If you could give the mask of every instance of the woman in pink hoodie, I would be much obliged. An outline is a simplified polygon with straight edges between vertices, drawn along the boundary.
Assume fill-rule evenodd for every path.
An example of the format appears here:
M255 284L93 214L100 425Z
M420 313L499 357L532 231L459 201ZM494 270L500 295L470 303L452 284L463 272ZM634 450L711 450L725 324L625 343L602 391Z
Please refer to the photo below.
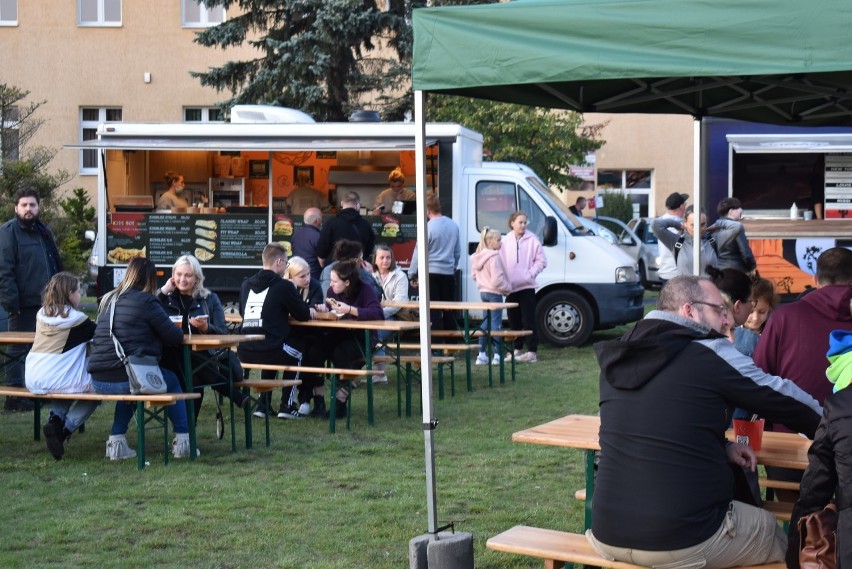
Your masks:
M503 296L510 292L510 287L507 272L499 253L501 246L501 235L499 231L485 227L481 234L481 239L476 251L471 257L472 275L478 287L482 302L503 302ZM481 328L486 334L500 330L502 321L502 309L485 311ZM487 353L487 335L482 335L479 340L480 351L475 363L479 365L486 365L490 362ZM499 364L502 351L502 346L499 338L495 338L491 363L495 365Z
M532 330L532 335L527 337L527 352L523 352L524 338L515 339L514 354L508 353L505 359L510 360L513 356L517 361L536 362L538 340L535 322L536 299L535 295L536 277L547 265L546 259L541 243L535 235L526 231L527 217L525 213L518 211L511 214L509 218L509 227L513 230L503 239L500 255L508 271L511 293L506 297L506 302L516 302L520 306L507 310L510 328L514 330Z

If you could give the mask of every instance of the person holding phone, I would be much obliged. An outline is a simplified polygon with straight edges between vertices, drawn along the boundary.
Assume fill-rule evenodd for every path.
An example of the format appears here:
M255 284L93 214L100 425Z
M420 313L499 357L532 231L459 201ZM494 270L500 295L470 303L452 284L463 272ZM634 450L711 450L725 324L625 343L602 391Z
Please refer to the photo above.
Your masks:
M186 255L179 258L173 266L171 276L159 290L157 296L168 316L181 318L179 325L185 334L228 334L222 303L217 295L204 287L204 275L197 257ZM204 387L210 385L214 391L232 399L235 405L241 408L249 403L250 399L233 386L229 387L227 375L230 369L232 381L240 381L243 377L243 371L238 360L229 349L219 354L209 351L192 351L191 356L191 367L198 370L193 375L193 387L202 397L194 400L196 421L202 405ZM181 345L165 348L162 365L176 373L182 381L185 377L183 366L183 354ZM211 358L215 358L217 364L209 365Z

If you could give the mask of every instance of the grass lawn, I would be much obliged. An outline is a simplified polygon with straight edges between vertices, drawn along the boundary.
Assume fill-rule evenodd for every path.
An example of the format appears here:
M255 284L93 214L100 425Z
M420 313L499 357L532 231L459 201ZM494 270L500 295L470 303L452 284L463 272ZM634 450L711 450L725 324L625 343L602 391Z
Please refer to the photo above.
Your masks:
M3 414L0 447L0 481L6 501L0 539L0 567L118 567L301 568L407 568L409 539L427 533L424 439L419 417L396 418L396 390L392 376L389 385L376 387L376 426L367 426L365 388L354 391L352 430L330 435L327 422L313 419L294 421L272 420L272 447L262 445L262 420L255 419L255 450L231 453L229 438L215 440L214 405L209 391L198 423L199 461L173 460L164 467L160 439L152 432L147 441L148 468L139 473L134 460L111 462L104 459L105 443L112 420L112 404L101 407L86 424L86 433L73 435L62 461L55 462L42 442L32 441L32 414ZM463 365L457 366L457 397L438 401L436 385L434 415L440 421L434 436L438 515L441 520L456 520L456 530L473 533L477 568L540 567L540 562L485 550L487 538L518 523L580 532L582 525L582 504L573 499L574 491L584 486L581 451L511 443L511 433L571 413L596 413L598 371L591 343L581 348L540 347L538 364L518 364L518 381L488 388L485 367L475 367L473 393L465 393ZM619 336L623 328L595 333L592 342ZM127 436L133 448L135 444L135 421ZM238 425L238 445L244 447Z

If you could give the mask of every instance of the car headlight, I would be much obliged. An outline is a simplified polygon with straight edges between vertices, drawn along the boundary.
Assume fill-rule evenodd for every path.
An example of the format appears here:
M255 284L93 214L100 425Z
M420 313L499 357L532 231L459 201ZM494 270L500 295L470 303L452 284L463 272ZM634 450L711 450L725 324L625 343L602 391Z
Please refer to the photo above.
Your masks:
M615 283L632 283L639 282L639 277L636 271L635 267L618 267L615 272Z

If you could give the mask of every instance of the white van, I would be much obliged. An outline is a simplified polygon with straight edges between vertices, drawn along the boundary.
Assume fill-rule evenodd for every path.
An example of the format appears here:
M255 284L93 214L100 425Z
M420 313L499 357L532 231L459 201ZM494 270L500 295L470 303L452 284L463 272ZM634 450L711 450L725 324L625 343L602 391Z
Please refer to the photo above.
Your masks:
M242 279L259 269L262 246L272 240L287 243L302 221L285 199L299 181L307 180L328 198L329 207L335 207L343 191L357 191L365 208L371 207L374 197L387 186L387 174L397 166L404 168L410 188L414 182L414 124L408 123L245 124L235 123L169 124L110 123L99 126L97 140L71 145L99 153L98 236L93 253L99 294L109 291L120 279L129 255L145 255L166 270L180 254L194 254L203 260L206 283L226 301L235 299ZM549 267L539 276L537 323L543 340L562 346L583 344L593 331L639 320L643 313L643 293L634 259L596 235L590 235L533 171L524 165L482 162L482 135L457 124L428 124L427 128L426 185L438 192L443 211L459 224L463 243L459 293L462 300L480 299L469 273L469 256L477 245L481 228L487 225L508 231L508 215L517 209L529 214L529 230L537 234L545 247ZM366 215L378 235L377 241L391 245L402 268L408 266L416 237L417 215ZM164 189L161 180L166 169L184 174L189 211L156 211L150 205ZM241 107L235 107L231 116L239 120ZM253 106L251 118L257 121L258 107Z

